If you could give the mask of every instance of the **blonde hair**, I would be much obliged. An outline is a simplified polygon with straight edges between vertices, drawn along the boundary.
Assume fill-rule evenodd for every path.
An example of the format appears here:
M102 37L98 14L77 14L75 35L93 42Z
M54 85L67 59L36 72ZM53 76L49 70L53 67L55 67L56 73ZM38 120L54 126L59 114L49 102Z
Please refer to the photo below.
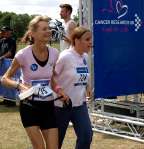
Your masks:
M31 31L36 31L38 27L38 23L42 21L47 22L51 21L49 20L51 19L47 16L37 16L33 18L30 22L28 26L28 30Z
M44 16L38 15L40 16L36 16L29 22L28 29L25 33L23 37L22 38L21 42L25 43L29 42L29 44L33 44L34 43L34 39L33 39L30 34L31 30L32 32L37 30L38 26L38 23L42 21L47 22L49 23L50 19L51 20L48 16Z
M30 37L30 32L28 30L24 35L21 40L21 42L27 44L25 43L33 44L33 40L31 36Z
M78 26L80 27L76 27L73 31L72 35L71 36L71 43L74 47L75 43L75 39L79 39L87 32L92 32L90 30L82 26Z

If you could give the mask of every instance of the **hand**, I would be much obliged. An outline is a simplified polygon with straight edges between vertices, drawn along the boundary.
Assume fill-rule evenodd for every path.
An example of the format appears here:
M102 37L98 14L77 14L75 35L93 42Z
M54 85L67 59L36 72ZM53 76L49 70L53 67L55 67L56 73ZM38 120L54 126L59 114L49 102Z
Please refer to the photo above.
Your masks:
M30 87L24 84L20 83L19 82L18 88L20 91L19 98L20 100L29 99L31 100L32 98L32 96L34 92L34 88L30 88Z
M19 83L18 90L19 88L20 92L24 92L33 86L27 84Z
M63 89L59 88L59 89L57 93L58 97L62 96L64 97L59 100L67 102L69 101L69 97L64 93Z
M91 88L87 86L86 93L86 100L88 101L92 100L92 93Z
M72 102L70 98L69 99L68 101L64 101L63 104L63 108L66 109L72 109Z
M66 109L71 109L72 107L72 103L71 99L67 96L61 88L60 88L57 94L59 95L57 96L62 96L64 97L60 99L63 103L63 108Z

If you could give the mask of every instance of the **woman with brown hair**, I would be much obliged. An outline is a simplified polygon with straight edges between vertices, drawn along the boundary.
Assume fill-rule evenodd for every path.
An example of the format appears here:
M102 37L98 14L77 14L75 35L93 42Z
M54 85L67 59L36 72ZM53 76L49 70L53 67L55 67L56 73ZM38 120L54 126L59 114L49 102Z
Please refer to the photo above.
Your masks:
M91 124L86 103L86 96L87 88L89 88L89 81L90 75L88 65L88 54L87 54L90 50L92 46L92 36L90 30L83 27L76 27L73 32L71 38L71 40L72 46L68 49L61 52L55 67L56 79L58 83L63 89L66 94L70 97L72 103L72 107L66 108L64 108L62 103L61 101L57 101L55 102L57 119L59 131L59 149L61 148L64 137L68 126L70 121L72 122L77 138L76 145L76 149L90 149L90 145L92 140L92 131Z

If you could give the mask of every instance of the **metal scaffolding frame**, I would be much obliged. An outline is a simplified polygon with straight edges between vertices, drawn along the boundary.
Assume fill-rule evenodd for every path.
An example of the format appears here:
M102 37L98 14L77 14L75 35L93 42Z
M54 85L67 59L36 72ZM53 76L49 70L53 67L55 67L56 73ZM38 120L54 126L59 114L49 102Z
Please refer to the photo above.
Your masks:
M104 102L98 102L101 104L97 104L97 102L95 101L93 101L88 104L88 105L90 117L92 125L93 131L94 131L106 134L112 135L129 139L136 141L138 141L144 143L144 119L135 117L128 116L117 114L106 112L103 111Z

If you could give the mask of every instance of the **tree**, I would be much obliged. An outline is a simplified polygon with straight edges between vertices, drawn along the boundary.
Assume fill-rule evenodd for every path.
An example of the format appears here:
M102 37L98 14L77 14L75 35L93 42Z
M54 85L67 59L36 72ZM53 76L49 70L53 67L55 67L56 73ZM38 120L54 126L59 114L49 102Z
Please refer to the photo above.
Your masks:
M76 23L79 24L79 9L77 9L77 14L72 16L74 17L73 18Z
M33 17L34 16L30 16L27 14L18 14L11 12L3 12L3 14L0 10L0 29L3 26L7 26L13 29L14 33L16 37L17 38L21 38L24 34L27 28L27 26L29 22Z

